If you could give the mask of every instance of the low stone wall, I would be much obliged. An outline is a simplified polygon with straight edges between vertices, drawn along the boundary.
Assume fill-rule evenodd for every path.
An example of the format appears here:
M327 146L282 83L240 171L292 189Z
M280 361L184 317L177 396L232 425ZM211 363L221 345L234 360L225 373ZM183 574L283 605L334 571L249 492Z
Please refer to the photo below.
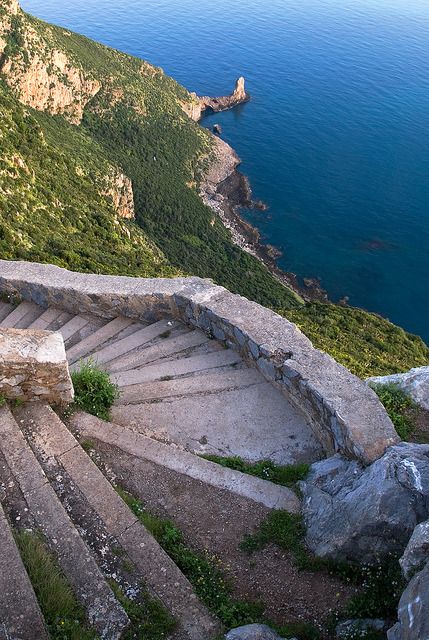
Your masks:
M14 399L19 398L25 401L46 400L53 404L61 404L73 402L73 386L70 378L63 340L60 334L55 332L11 329L0 329L0 395L8 399Z
M121 314L133 318L154 321L159 318L172 316L194 327L200 327L255 364L264 375L306 416L327 453L340 452L367 465L382 456L387 447L400 441L393 426L377 396L367 385L328 355L313 348L310 340L303 335L296 326L272 311L200 278L153 279L73 273L55 266L21 262L0 261L0 291L18 295L44 306L55 305L73 313L90 312L109 319Z

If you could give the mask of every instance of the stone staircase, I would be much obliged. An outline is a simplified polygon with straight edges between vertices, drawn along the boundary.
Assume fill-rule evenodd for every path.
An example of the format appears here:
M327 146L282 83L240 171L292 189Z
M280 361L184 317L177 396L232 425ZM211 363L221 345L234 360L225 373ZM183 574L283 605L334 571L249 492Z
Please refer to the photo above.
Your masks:
M321 447L305 420L269 382L236 353L200 330L191 330L178 322L165 319L148 325L122 316L109 320L88 314L71 315L53 307L46 309L24 301L16 307L0 301L0 327L59 331L64 339L69 367L73 371L90 358L108 371L123 392L111 410L112 422L107 423L82 412L72 415L68 429L46 403L31 403L12 412L5 404L0 410L0 476L5 514L0 509L0 544L9 551L0 558L0 639L30 640L48 638L35 597L6 523L41 530L57 557L60 565L101 638L120 638L129 621L106 579L113 575L129 589L143 579L150 594L158 598L179 622L175 640L208 640L215 637L220 627L193 593L192 586L132 513L75 438L92 439L132 456L269 507L299 511L299 501L290 490L207 461L194 454L238 455L250 461L269 459L281 464L312 462L322 456ZM132 577L123 571L124 557L133 567ZM121 564L114 550L121 549Z

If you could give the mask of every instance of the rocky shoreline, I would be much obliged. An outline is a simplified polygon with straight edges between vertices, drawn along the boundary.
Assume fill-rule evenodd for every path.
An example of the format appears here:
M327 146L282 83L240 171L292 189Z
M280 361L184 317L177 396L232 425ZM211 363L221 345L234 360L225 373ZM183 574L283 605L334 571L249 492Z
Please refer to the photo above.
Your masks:
M306 301L315 300L329 302L326 292L321 288L318 279L304 279L304 286L300 285L295 274L281 270L276 264L276 260L282 255L280 250L268 244L261 242L259 230L241 217L238 212L242 208L251 208L265 210L269 207L262 202L252 200L252 194L248 179L237 168L241 162L235 151L224 141L214 135L214 151L216 158L203 177L201 184L200 194L204 202L219 215L224 225L231 231L233 242L242 249L253 255L265 265L276 279L300 295Z

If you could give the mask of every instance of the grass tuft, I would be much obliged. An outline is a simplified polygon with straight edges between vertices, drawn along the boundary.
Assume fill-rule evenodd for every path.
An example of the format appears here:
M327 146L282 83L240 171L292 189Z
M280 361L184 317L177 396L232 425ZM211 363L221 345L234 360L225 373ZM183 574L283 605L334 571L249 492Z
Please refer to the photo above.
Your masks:
M283 486L291 487L297 482L304 479L308 473L310 465L305 463L300 463L293 465L277 465L273 462L268 460L251 463L245 462L240 456L228 457L222 457L215 455L202 455L201 457L208 460L229 468L258 477Z
M28 531L15 532L15 540L20 551L22 559L28 574L47 625L51 640L96 640L97 636L94 630L88 627L84 609L77 601L70 585L63 575L54 555L48 548L41 535Z

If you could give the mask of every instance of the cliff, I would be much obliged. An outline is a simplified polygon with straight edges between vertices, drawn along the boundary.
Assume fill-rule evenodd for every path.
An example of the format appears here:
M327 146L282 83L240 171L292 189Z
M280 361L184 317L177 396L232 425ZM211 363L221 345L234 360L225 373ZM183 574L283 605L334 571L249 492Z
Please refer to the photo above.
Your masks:
M15 0L0 0L0 259L51 263L77 271L150 277L190 274L210 279L232 291L292 318L319 347L362 376L393 373L429 363L429 352L423 342L382 319L359 310L315 303L304 306L292 290L277 280L240 240L244 227L222 215L222 206L241 206L235 195L249 193L246 179L235 170L239 161L235 153L189 117L198 118L203 108L228 108L248 98L241 80L230 97L210 99L203 103L155 66L23 13ZM257 240L257 229L247 228L245 242ZM237 189L233 182L241 175ZM221 146L227 153L218 153Z

